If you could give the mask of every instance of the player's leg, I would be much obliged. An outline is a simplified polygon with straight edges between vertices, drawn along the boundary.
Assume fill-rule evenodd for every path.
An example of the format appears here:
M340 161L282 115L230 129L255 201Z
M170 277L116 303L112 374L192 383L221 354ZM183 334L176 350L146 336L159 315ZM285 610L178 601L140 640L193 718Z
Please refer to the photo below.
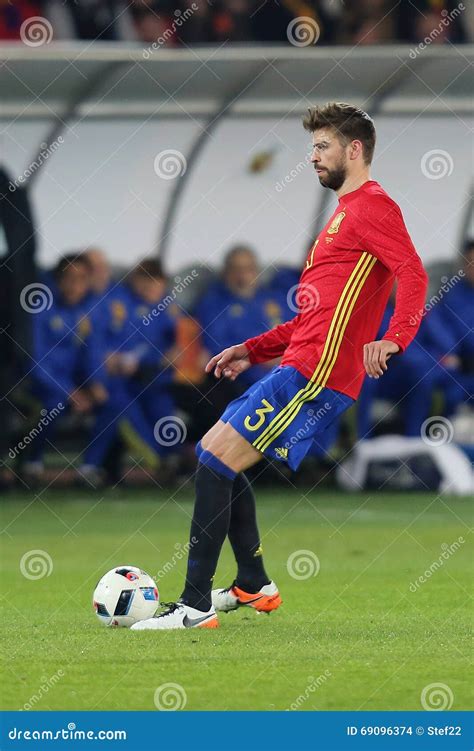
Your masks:
M233 489L235 479L238 473L260 461L262 457L230 424L217 424L218 429L209 431L201 442L203 450L199 458L195 484L196 498L190 536L190 547L186 583L181 599L187 604L201 610L209 610L211 606L211 586L221 549L229 530Z
M231 508L228 535L237 563L237 575L233 584L225 588L212 590L212 603L217 610L224 611L234 610L243 605L250 605L259 611L264 610L268 612L275 609L282 603L276 585L269 578L264 568L261 541L257 523L255 497L250 483L245 474L242 472L237 474L233 484L231 499ZM218 442L222 440L221 432L226 424L220 420L197 445L196 453L199 458L203 450L202 442L208 446L211 439Z
M269 612L278 608L282 601L276 585L268 576L263 565L263 552L256 517L256 504L251 484L243 472L237 475L234 481L232 496L230 522L228 535L237 563L237 575L233 584L227 587L212 590L212 603L216 611L228 612L243 606L249 606L260 612Z
M190 546L185 587L179 602L171 606L167 611L157 618L139 622L133 626L133 630L154 629L171 629L191 627L217 627L217 619L211 600L211 586L221 549L229 529L232 491L236 475L262 459L262 454L254 449L231 425L221 424L215 430L211 429L203 441L203 450L200 456L195 478L195 489L196 497L190 535Z

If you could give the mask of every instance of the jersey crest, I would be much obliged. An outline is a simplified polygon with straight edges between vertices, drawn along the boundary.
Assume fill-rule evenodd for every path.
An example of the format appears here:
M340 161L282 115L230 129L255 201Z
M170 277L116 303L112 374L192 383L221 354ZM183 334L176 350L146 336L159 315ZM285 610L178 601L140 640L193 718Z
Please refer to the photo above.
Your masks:
M334 234L338 233L341 224L346 215L343 211L337 214L331 223L327 231L328 234Z

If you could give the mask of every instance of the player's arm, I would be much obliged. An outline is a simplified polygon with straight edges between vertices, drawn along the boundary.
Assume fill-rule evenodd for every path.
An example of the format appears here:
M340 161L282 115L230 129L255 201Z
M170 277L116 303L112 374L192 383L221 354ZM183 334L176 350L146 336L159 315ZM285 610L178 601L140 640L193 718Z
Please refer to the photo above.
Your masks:
M368 251L379 259L392 273L398 282L394 314L390 320L388 329L381 340L364 344L364 364L367 374L371 377L379 378L387 369L387 363L391 356L404 351L414 338L419 328L425 303L428 280L425 270L408 233L399 207L392 202L382 200L377 205L372 204L364 219L363 242Z
M218 378L222 376L235 380L239 374L250 368L252 365L269 361L281 356L287 347L299 319L299 315L293 319L255 337L251 338L240 344L227 348L210 359L205 369L208 374L214 370L214 375Z

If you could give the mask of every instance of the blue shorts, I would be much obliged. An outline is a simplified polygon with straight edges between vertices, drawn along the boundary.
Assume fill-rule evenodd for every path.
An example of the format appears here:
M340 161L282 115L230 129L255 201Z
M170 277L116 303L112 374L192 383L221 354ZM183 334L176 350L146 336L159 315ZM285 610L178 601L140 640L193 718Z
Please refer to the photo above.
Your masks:
M225 422L230 424L252 445L270 459L286 462L295 471L311 447L314 439L319 438L321 434L337 417L354 403L353 399L341 393L311 382L291 366L277 366L269 374L253 385L239 398L232 401L225 410L221 418Z

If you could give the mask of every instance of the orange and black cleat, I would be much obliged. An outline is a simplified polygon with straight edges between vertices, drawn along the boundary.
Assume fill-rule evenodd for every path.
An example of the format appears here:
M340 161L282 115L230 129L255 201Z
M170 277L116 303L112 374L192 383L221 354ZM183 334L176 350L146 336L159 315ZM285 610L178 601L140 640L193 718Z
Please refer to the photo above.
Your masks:
M229 612L243 606L254 608L258 612L264 612L269 613L277 608L283 603L276 585L272 580L270 583L264 586L257 593L248 593L237 586L235 582L230 587L223 589L216 589L212 591L212 604L216 612Z

